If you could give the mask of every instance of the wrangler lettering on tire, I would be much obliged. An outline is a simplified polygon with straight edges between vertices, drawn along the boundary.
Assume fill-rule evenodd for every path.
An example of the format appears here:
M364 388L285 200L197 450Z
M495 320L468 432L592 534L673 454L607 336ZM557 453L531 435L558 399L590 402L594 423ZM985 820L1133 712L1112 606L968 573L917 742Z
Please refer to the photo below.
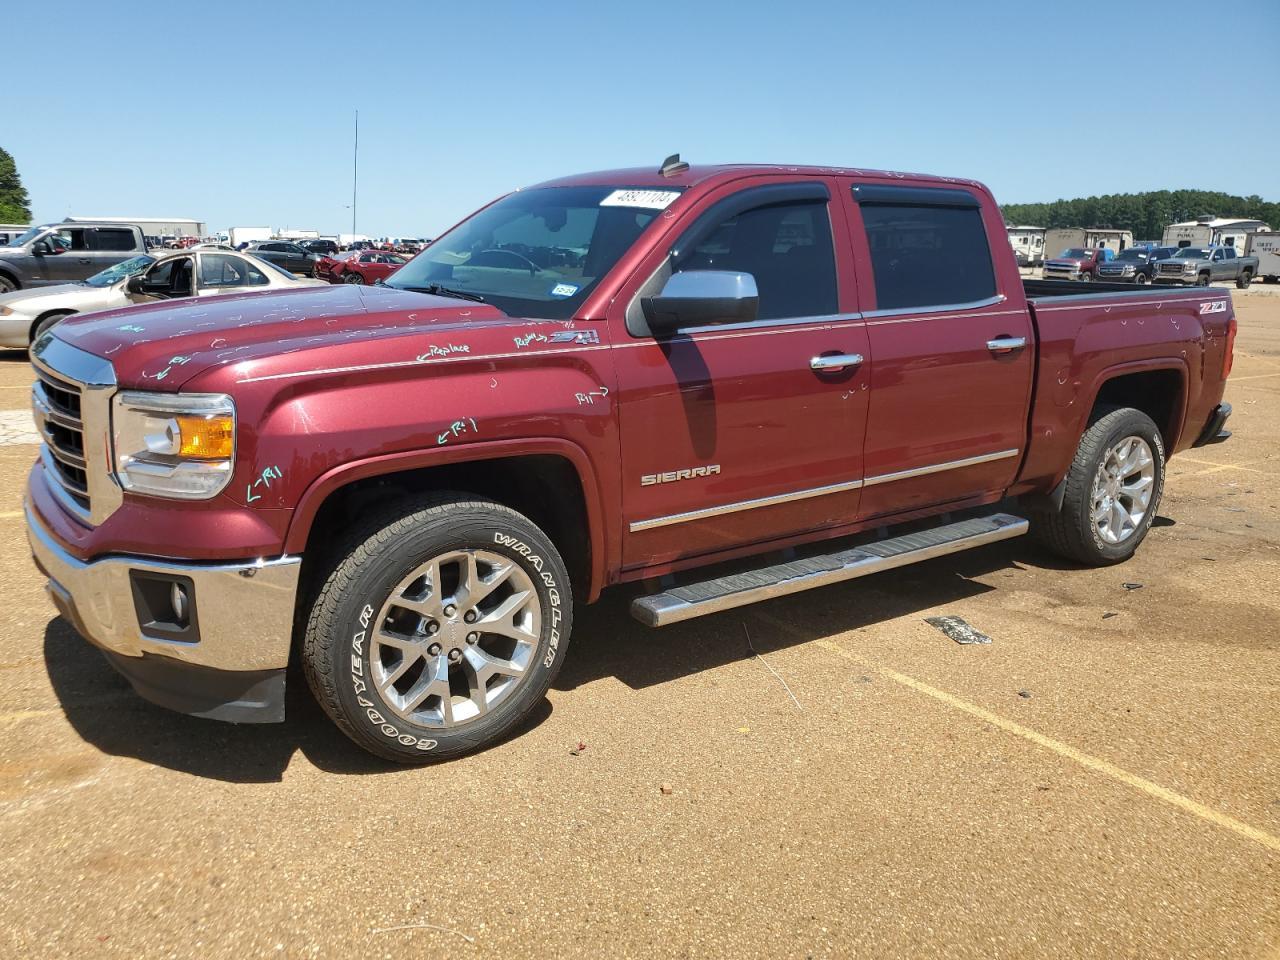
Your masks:
M310 612L304 640L303 662L308 681L324 709L355 742L380 756L403 763L449 758L490 745L511 731L541 700L557 672L571 624L571 597L563 561L549 539L530 520L501 504L460 494L438 494L408 502L366 523L340 551Z

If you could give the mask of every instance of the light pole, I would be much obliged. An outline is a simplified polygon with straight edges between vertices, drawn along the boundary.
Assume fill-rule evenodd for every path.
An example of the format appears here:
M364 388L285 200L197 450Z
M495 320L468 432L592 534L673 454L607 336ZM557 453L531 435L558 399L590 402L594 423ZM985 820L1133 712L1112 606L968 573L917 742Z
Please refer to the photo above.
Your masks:
M354 243L356 239L357 209L357 185L358 163L358 110L355 110L355 117L353 155L353 189L352 212L352 242Z

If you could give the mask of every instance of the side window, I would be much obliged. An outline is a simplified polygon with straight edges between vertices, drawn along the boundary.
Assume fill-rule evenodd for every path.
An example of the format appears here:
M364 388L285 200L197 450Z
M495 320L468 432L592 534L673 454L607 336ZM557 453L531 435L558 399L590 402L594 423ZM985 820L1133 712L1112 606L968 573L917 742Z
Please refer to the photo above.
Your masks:
M135 239L132 231L125 229L104 227L88 231L88 245L89 249L101 251L129 251L135 249Z
M977 207L884 202L862 202L860 207L872 259L878 309L924 308L984 301L996 294L995 277L981 211Z
M246 284L246 265L243 260L230 256L215 254L203 254L200 259L200 282L202 287L219 288L241 286Z
M241 269L245 272L248 286L261 286L270 284L270 279L253 264L235 257L237 269Z
M1223 259L1224 255L1222 249L1216 249L1212 255L1212 259L1216 261Z
M836 314L838 307L836 272L829 216L825 202L812 201L770 205L748 210L728 218L673 266L674 271L705 270L741 271L753 275L759 292L759 320Z
M168 288L173 278L174 266L179 262L179 258L173 258L159 263L149 269L145 275L144 286L148 288Z
M53 242L64 250L87 250L85 235L86 231L81 228L70 229L65 228L57 231L56 235L52 238Z

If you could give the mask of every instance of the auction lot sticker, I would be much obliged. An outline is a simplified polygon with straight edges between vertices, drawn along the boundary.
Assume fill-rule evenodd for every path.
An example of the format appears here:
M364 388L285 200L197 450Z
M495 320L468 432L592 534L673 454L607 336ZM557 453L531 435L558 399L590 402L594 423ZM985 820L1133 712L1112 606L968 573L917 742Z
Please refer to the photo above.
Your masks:
M664 209L668 206L680 195L680 191L633 189L617 189L600 201L600 206L610 206L633 207L660 210Z

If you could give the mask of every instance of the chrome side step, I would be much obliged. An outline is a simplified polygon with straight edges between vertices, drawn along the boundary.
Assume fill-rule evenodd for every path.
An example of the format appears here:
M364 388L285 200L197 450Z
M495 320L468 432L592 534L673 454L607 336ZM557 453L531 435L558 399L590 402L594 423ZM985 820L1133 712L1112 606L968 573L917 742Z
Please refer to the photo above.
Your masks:
M668 590L632 600L631 615L646 626L658 627L841 581L852 579L1026 534L1029 525L1026 519L1003 513L995 513L866 544L830 554L789 561Z

